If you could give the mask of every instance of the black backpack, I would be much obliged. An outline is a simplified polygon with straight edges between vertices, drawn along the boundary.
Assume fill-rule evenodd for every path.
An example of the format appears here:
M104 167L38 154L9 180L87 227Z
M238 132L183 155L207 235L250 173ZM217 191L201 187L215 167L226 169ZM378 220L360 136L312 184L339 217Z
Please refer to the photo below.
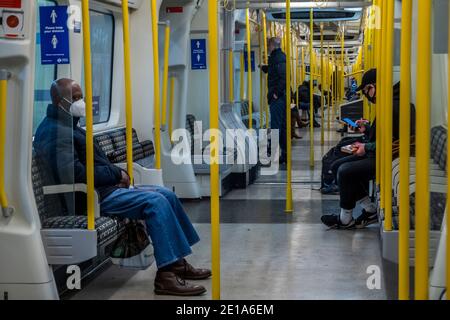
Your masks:
M323 189L329 186L335 179L334 175L331 169L332 164L337 160L344 157L349 156L349 154L341 151L341 147L346 146L352 144L356 142L363 142L364 137L356 137L358 138L350 137L346 137L341 140L336 146L332 148L326 153L322 159L321 187Z

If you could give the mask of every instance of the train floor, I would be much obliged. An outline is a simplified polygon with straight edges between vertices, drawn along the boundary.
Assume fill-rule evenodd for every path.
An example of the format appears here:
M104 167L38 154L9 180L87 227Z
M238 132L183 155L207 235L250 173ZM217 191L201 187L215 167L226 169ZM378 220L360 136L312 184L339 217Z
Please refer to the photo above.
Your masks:
M296 130L303 136L303 140L293 140L293 189L294 211L291 215L285 213L285 170L273 176L260 176L256 182L244 190L233 190L221 199L221 299L314 299L387 299L387 291L382 284L381 289L370 289L367 284L370 275L367 270L374 267L383 270L377 224L362 230L345 231L328 229L319 221L322 213L339 213L339 198L335 195L324 196L317 190L320 186L321 157L341 139L332 126L331 130L325 130L325 146L320 146L320 129L315 129L314 135L315 153L314 171L309 167L309 129ZM156 271L156 265L145 271L131 271L111 266L85 285L79 292L71 296L71 299L178 299L170 296L158 296L153 293L153 281ZM196 266L210 267L211 259L209 198L199 201L188 201L183 203L203 240L193 248L193 253L187 260ZM211 280L198 281L209 290L205 295L189 299L211 299ZM359 207L355 209L355 217L361 212ZM379 283L384 284L383 272Z

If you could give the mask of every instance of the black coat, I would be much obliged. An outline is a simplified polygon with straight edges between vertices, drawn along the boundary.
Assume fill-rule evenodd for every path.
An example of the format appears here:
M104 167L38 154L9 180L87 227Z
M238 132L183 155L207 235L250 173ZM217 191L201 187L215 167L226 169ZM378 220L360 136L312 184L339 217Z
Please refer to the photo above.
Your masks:
M267 96L269 104L273 103L274 99L274 94L279 98L285 98L286 94L286 56L281 49L275 49L271 54L269 58L268 65L268 94Z
M47 116L41 123L38 128L35 135L33 144L36 154L46 163L48 167L53 169L53 180L58 184L86 183L86 135L84 130L78 126L79 118L74 118L69 114L60 108L50 104L47 109ZM96 142L94 140L94 181L95 187L99 194L101 200L118 188L117 186L121 180L122 170L112 164Z

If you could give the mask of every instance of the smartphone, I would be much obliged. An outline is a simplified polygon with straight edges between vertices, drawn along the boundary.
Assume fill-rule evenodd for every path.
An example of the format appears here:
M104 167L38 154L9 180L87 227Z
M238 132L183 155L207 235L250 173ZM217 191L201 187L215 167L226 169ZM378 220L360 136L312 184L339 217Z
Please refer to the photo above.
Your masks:
M359 126L354 122L350 119L349 118L346 118L342 120L349 125L354 128L358 128Z

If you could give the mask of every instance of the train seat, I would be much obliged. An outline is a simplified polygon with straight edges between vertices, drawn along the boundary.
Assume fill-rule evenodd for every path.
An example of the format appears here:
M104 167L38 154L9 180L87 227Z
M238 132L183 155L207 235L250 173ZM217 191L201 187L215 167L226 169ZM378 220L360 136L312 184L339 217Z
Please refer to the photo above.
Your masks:
M87 229L87 216L83 215L73 215L68 205L75 192L86 192L86 185L82 184L68 185L55 185L52 180L52 175L44 163L39 158L33 151L32 168L32 180L34 193L37 207L41 223L41 233L49 265L60 265L75 264L83 262L100 255L108 255L108 251L114 242L124 229L124 222L113 218L100 216L100 210L97 193L95 197L95 230L92 231Z
M162 182L158 173L155 167L155 152L153 142L149 140L139 141L136 130L132 128L133 160L133 164L134 180L135 184L148 185L162 185ZM119 128L98 133L94 136L96 141L100 147L107 156L111 162L125 170L127 169L126 132L126 128Z
M447 185L446 171L447 149L447 131L442 125L431 129L431 136L430 183L430 258L429 256L430 265L433 266L439 242L445 212ZM382 227L383 257L394 262L398 263L398 238L399 218L398 214L399 192L399 160L398 158L393 161L393 177L392 181L393 193L393 225L394 231L390 232L384 232L384 226ZM414 266L415 232L415 185L416 177L415 175L416 161L415 157L410 157L410 171L409 175L410 181L410 186L409 190L410 196L410 241L411 245L410 252L410 263Z
M197 180L200 185L202 196L210 196L210 181L209 177L210 173L210 165L204 161L204 154L209 155L208 146L202 145L202 149L201 154L195 154L195 135L196 131L195 126L196 119L194 115L188 114L186 117L186 129L189 134L189 140L191 151L191 158L194 171ZM221 163L219 166L219 178L221 182L220 187L219 194L223 195L230 190L232 186L230 174L231 174L234 162L235 152L224 147L223 152L219 155L221 158Z
M249 128L249 102L247 101L239 101L234 104L236 114L240 117L246 128ZM260 129L265 118L265 116L258 111L259 112L253 112L252 115L252 127L255 129ZM262 114L262 118L261 117Z

